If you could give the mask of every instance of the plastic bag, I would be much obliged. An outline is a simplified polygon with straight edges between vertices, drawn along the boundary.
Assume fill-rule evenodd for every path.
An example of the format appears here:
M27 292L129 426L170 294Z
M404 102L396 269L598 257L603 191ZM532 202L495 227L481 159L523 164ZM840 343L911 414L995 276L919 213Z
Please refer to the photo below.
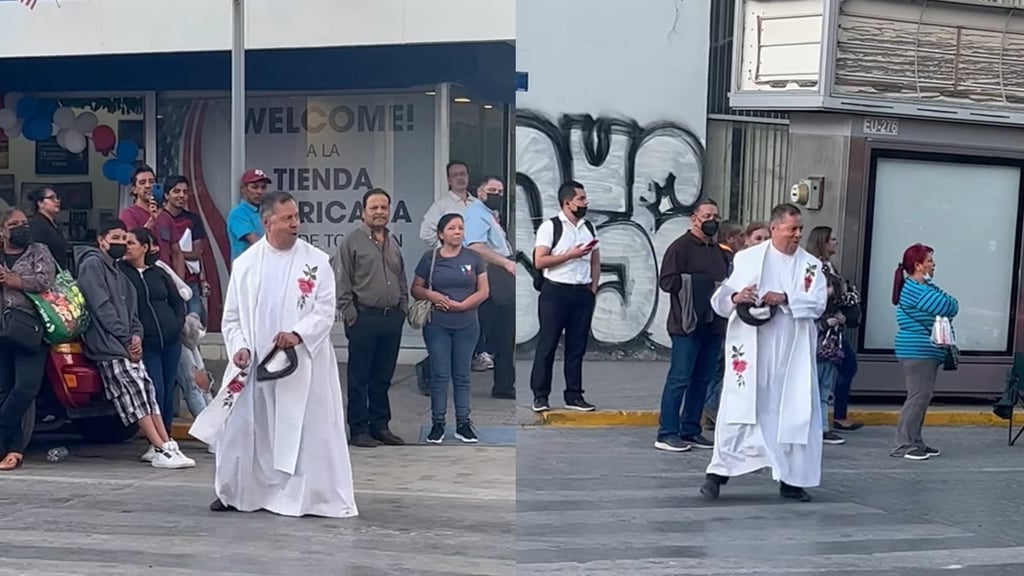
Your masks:
M945 347L956 346L955 336L949 318L942 316L936 316L932 329L931 336L932 343L938 346Z

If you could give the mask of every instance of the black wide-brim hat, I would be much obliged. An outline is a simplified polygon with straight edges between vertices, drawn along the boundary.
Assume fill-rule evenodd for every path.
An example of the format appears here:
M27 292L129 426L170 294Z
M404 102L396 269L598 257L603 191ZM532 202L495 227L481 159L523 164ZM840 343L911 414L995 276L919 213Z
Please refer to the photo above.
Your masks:
M294 348L286 348L274 347L264 358L257 368L256 377L257 381L261 381L276 380L288 377L296 371L298 366L298 361L297 354ZM285 365L274 370L269 369L271 362L277 360L278 354L284 354ZM279 359L275 364L280 363Z
M749 303L743 303L736 306L737 314L742 321L749 326L758 327L765 324L770 321L777 311L777 306L763 305L759 306Z

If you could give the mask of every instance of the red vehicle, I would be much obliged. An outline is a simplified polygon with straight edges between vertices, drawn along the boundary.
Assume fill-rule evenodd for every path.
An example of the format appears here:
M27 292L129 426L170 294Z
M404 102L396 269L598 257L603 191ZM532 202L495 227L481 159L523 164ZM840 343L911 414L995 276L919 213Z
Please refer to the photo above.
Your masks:
M25 437L30 438L33 432L44 432L61 430L69 425L89 443L117 443L126 441L136 436L138 432L137 425L125 427L111 403L105 396L100 376L94 365L85 357L80 342L52 345L46 363L44 384L35 402L30 408L24 422Z

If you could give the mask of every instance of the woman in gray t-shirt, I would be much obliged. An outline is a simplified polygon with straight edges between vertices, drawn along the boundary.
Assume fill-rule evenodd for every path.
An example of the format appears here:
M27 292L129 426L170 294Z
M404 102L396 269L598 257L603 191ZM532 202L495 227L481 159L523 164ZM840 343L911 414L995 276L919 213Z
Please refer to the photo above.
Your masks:
M477 307L488 298L489 292L485 262L473 251L463 248L464 225L463 218L457 214L445 214L439 221L437 228L440 241L439 247L424 254L415 270L415 277L411 290L414 299L430 301L433 307L430 320L422 329L430 360L430 388L432 419L432 427L426 442L439 444L444 440L447 405L447 393L449 382L453 384L456 419L456 437L463 442L474 443L479 440L470 422L471 364L480 329L477 314Z

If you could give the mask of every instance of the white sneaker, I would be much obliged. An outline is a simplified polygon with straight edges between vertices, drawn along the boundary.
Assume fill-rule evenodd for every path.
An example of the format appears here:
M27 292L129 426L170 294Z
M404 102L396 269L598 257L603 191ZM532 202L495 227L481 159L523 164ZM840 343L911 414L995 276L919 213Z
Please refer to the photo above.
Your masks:
M171 441L164 444L161 450L156 452L156 457L151 464L154 468L167 469L178 469L191 468L195 466L196 462L183 454L178 447L176 442Z
M147 451L142 455L140 459L142 462L151 463L156 459L157 451L154 445L150 445Z

